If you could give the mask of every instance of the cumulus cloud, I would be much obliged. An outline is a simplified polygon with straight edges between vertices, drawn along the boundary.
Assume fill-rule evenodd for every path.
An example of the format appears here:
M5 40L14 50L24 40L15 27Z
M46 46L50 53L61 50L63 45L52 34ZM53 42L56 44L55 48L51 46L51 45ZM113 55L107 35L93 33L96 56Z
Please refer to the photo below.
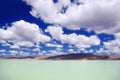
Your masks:
M5 42L6 43L2 43L2 46L6 46L4 47L9 46L7 47L11 46L9 43ZM1 42L0 41L0 43L1 43Z
M1 49L0 52L1 53L7 52L6 51L5 49Z
M104 48L107 50L102 49L103 53L105 51L108 53L119 53L120 51L120 41L119 43L120 39L120 33L116 33L118 34L115 34L116 39L108 42L104 42Z
M13 21L12 26L8 27L7 30L1 29L0 30L0 40L8 41L17 42L22 42L21 45L22 43L25 44L26 43L28 45L27 43L34 42L32 43L46 42L50 41L50 37L48 37L48 36L43 34L41 30L40 30L38 25L31 23L23 21L25 20L22 20L18 21L14 22Z
M40 48L36 48L31 51L35 51L40 52Z
M51 53L46 55L60 55L65 54L67 53L56 50L49 50L48 53Z
M32 42L28 41L22 41L20 42L14 42L14 46L19 46L32 47L36 45Z
M58 0L58 2L56 3L53 2L53 0L22 0L25 1L29 6L30 4L32 6L32 10L30 12L32 15L38 18L41 18L44 22L49 23L56 24L65 27L69 29L80 29L81 27L85 27L87 29L92 29L98 32L112 33L116 33L120 31L120 27L119 29L120 23L120 15L119 17L120 11L120 0L73 0L73 2L70 1L72 0Z
M21 47L18 45L11 45L10 48L15 49L19 49Z
M74 53L75 52L74 49L68 49L69 54L70 53Z
M13 55L20 53L16 50L9 50L9 52L12 56Z
M46 43L45 46L47 47L51 47L62 48L64 46L59 44L55 43L57 44L53 43Z
M74 33L70 34L64 34L64 32L60 26L48 26L48 28L44 31L48 32L49 32L49 33L52 37L54 39L63 42L61 43L65 43L72 44L81 49L84 48L90 47L95 45L99 45L100 43L100 41L98 37L94 35L89 37L88 37L84 35L78 35Z

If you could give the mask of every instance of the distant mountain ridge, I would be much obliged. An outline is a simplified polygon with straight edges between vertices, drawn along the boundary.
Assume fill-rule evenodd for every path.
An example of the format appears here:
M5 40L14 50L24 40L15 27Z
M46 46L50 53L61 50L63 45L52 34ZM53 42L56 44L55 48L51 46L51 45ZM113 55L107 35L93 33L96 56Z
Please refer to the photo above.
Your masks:
M70 53L72 54L67 54L55 56L52 56L45 59L49 59L60 60L80 60L84 59L91 60L102 59L105 60L103 59L108 59L110 57L108 56L97 55L91 54L84 54L82 53L78 54Z
M39 56L41 55L31 56L20 56L14 57L16 56L12 57L11 56L5 57L0 57L0 59L31 59L35 60L33 59L38 60L120 60L120 55L104 55L100 54L102 55L98 54L94 54L86 53L88 54L80 53L69 53L69 54L55 55L49 55L45 56L47 55L43 55Z

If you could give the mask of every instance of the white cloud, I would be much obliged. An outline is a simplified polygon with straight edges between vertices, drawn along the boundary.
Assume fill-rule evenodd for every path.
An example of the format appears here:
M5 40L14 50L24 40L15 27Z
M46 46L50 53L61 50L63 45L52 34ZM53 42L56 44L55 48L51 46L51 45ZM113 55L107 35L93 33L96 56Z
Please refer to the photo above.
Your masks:
M88 29L92 29L98 32L113 33L119 32L120 30L119 26L120 26L120 7L120 0L74 0L74 3L71 3L70 0L58 0L58 2L56 3L53 2L53 0L22 0L24 1L29 5L33 6L32 7L32 10L30 12L32 15L38 18L41 18L44 22L49 23L60 25L69 29L81 29L79 28L84 27ZM64 6L66 8L66 12L64 14L63 11ZM77 3L82 3L79 5L75 4Z
M75 53L74 49L68 49L68 52L71 53Z
M35 51L40 52L40 48L36 48L31 51Z
M120 39L120 33L116 33L115 35L115 39L107 42L103 42L103 46L98 50L97 49L97 53L101 53L112 54L120 54L120 41L119 43Z
M19 49L21 47L17 45L11 45L10 48L15 49Z
M21 56L29 56L30 54L30 52L22 51L20 51L19 54Z
M48 51L44 50L40 52L39 55L46 55L48 53L46 52Z
M59 55L66 54L66 53L56 50L49 50L48 52L49 54L47 55Z
M1 53L7 52L6 51L5 49L1 49L0 52Z
M2 46L11 46L9 43L5 42L6 43L2 43ZM0 41L0 43L1 43L1 42Z
M19 42L14 42L15 47L16 46L20 46L31 47L35 46L36 45L32 42L28 41L23 41Z
M61 47L56 47L56 49L55 50L60 52L61 51L62 53L63 48Z
M104 48L108 50L105 51L108 53L116 53L120 54L120 33L116 33L118 34L115 34L116 39L108 42L104 42ZM104 51L104 50L103 49L103 51Z
M45 46L50 47L56 47L56 45L55 44L47 43L46 42Z
M94 52L92 48L91 50L87 51L90 53L93 53Z
M62 42L63 43L65 43L72 44L81 49L84 48L90 47L94 45L99 45L100 43L100 41L97 36L93 35L93 36L88 37L84 35L78 35L74 33L70 34L64 34L64 32L61 27L57 26L48 26L48 28L44 31L48 32L49 32L49 33L52 37L52 38Z
M1 37L0 35L0 40L12 41L15 42L25 41L28 42L26 41L31 42L37 43L40 42L46 42L50 41L50 37L47 36L43 34L41 30L40 30L38 25L32 23L26 22L23 20L19 20L21 21L17 21L12 23L12 26L8 27L7 30L1 29L0 28L0 33Z
M13 54L17 54L20 53L16 50L9 50L9 53L13 55Z
M47 47L51 47L62 48L64 46L59 44L55 43L57 44L50 43L46 43L45 46Z

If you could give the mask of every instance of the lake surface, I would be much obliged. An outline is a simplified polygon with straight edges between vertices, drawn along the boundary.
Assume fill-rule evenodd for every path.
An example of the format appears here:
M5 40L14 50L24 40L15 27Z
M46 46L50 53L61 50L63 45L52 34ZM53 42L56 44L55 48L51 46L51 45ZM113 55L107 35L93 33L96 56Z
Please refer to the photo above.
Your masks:
M114 61L94 60L88 60L78 61L80 60L74 61L56 61L32 60L0 60L0 80L120 80L120 62L119 60Z

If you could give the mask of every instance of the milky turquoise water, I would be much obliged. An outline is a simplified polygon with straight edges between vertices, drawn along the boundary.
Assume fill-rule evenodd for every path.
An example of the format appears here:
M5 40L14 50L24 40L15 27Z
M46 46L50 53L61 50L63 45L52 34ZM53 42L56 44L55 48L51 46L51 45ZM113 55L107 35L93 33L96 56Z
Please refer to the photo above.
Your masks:
M51 61L29 60L0 60L0 80L120 80L120 61L107 61L101 60L99 61L95 60L91 61L87 60L79 61Z

